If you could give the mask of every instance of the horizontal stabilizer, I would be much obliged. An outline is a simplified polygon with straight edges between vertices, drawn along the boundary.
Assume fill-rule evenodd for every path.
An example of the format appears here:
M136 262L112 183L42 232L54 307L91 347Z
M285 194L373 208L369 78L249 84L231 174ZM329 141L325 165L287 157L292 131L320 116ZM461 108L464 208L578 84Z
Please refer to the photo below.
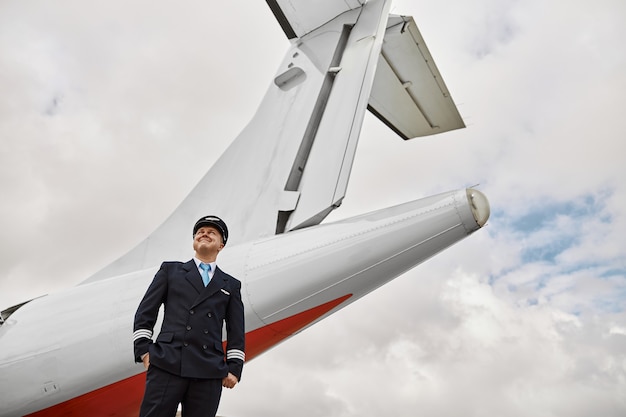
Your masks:
M431 135L465 127L464 123L454 103L427 47L412 17L391 15L389 18L375 78L369 101L368 109L394 131L404 139L411 139L417 137Z
M284 31L288 39L299 38L332 20L338 16L348 11L360 8L367 1L363 0L318 0L314 1L308 0L265 0Z

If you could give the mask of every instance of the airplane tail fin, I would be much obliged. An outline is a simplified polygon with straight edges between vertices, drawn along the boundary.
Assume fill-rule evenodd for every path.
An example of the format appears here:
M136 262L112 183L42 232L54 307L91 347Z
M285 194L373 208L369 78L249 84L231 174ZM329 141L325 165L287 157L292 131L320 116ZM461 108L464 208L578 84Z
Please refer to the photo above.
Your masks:
M231 228L228 246L319 224L344 198L365 112L369 106L393 128L407 137L413 135L409 121L414 115L409 110L405 116L393 118L396 111L404 106L398 97L411 98L409 106L425 111L434 134L439 120L433 117L426 97L412 98L414 94L430 94L437 89L420 90L417 85L424 75L411 79L418 90L404 88L391 94L381 94L386 84L403 81L404 73L421 64L402 57L404 52L391 41L385 46L389 36L397 37L405 44L405 33L414 34L412 19L403 18L404 33L396 16L388 24L390 0L348 1L267 0L292 43L256 112L251 121L170 217L144 241L128 253L86 281L96 280L156 265L165 259L186 259L191 252L191 227L197 219L208 214L219 215ZM386 51L387 70L379 73L381 50ZM427 63L426 77L432 78L434 65ZM425 50L413 47L411 54ZM436 79L437 86L445 88L442 81ZM452 100L443 100L449 107ZM435 93L441 96L441 88Z

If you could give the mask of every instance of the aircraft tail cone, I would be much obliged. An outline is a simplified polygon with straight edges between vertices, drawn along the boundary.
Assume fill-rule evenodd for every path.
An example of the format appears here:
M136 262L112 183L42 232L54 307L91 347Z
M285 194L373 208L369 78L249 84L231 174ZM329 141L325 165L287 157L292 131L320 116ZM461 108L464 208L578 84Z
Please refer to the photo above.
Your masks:
M490 208L489 203L485 195L481 192L472 188L468 188L466 191L468 200L472 213L477 224L481 227L485 225L490 215Z
M249 246L223 253L222 261L226 268L243 278L249 304L256 314L246 323L253 328L277 325L328 303L340 300L331 310L323 314L320 319L347 305L421 263L481 228L487 220L490 214L488 199L480 192L470 188L444 193L339 221L312 227L257 241ZM245 256L245 263L240 262Z

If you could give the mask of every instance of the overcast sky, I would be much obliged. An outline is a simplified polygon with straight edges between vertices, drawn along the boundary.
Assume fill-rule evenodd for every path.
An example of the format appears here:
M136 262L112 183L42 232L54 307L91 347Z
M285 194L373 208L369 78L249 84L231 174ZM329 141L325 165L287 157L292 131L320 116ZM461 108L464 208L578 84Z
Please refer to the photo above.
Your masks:
M347 217L445 191L476 185L490 199L492 215L486 228L245 366L242 384L225 393L219 413L230 417L473 416L581 416L626 416L626 100L626 3L622 0L474 0L396 0L391 12L413 16L468 127L446 134L404 142L372 116L366 117L346 199L329 220ZM78 0L0 0L0 308L74 285L130 249L165 219L252 117L289 44L264 1Z

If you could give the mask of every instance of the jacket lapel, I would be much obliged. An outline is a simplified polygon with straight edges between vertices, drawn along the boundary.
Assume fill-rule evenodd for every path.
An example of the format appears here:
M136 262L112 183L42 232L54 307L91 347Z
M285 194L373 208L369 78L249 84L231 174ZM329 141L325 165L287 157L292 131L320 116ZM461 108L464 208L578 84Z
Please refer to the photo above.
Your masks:
M195 263L193 259L182 265L185 272L186 270L185 277L186 281L193 286L197 293L202 293L205 289L201 276Z
M225 274L216 266L216 270L207 287L204 287L199 272L196 267L196 269L200 282L201 289L198 298L194 301L193 306L195 306L201 303L208 298L225 287L227 282L227 278ZM192 259L192 263L194 263L194 267L196 266Z

